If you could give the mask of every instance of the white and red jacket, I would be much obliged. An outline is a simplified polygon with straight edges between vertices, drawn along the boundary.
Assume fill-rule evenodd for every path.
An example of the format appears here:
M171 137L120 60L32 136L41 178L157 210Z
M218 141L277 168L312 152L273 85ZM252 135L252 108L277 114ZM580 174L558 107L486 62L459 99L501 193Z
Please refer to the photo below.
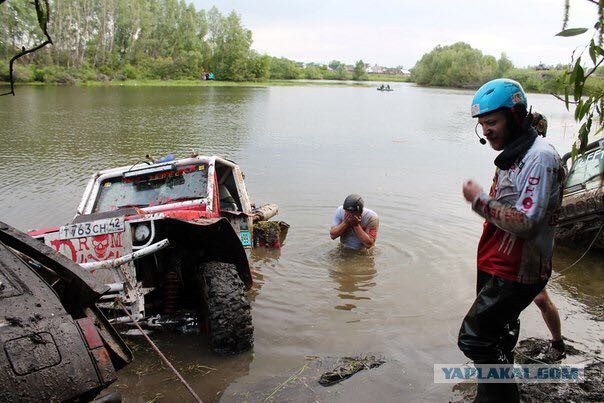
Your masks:
M482 236L479 243L477 264L478 269L502 278L526 284L533 284L547 281L551 274L553 244L557 213L561 205L564 170L560 157L553 147L538 136L525 155L507 170L497 168L489 196L483 192L476 197L472 204L473 210L486 219Z

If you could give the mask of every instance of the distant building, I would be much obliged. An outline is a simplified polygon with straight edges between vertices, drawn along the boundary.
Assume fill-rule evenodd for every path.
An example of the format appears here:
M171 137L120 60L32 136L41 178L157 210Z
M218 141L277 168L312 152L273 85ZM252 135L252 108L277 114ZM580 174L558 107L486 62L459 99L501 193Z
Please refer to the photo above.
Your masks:
M374 66L370 66L365 70L369 73L379 74L383 74L386 72L386 68L381 66L378 66L376 63Z

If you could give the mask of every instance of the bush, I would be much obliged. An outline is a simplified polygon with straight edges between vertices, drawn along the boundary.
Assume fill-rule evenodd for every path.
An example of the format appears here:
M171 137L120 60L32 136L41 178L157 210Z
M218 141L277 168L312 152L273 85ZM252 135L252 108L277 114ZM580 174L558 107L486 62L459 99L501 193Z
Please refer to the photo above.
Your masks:
M140 65L139 65L146 73L146 78L153 79L169 79L172 77L174 70L174 63L172 58L168 57L159 57L154 59L148 58L141 60Z
M76 84L76 79L63 68L56 66L46 66L48 67L38 68L34 69L33 76L33 80L47 83L68 84Z
M70 74L77 79L85 82L88 81L95 81L97 77L97 73L96 71L92 66L88 65L85 65L80 68L81 69L69 71Z
M314 66L307 66L304 70L304 77L307 79L315 80L319 80L323 78L322 72L321 71L318 67Z
M302 71L294 61L284 58L275 58L274 56L271 60L269 70L271 79L296 79L302 77Z
M14 65L13 77L15 82L29 82L33 81L33 67L27 65L23 65L16 62Z
M140 78L141 75L139 69L135 67L128 63L123 67L123 75L128 79L134 80Z
M9 81L9 64L2 61L0 61L0 81Z

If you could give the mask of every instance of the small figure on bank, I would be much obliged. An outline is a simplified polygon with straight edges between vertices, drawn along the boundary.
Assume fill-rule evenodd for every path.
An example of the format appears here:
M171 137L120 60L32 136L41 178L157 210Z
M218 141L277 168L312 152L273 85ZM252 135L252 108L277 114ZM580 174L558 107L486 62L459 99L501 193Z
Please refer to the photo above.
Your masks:
M459 334L458 345L462 352L476 364L513 364L513 351L518 339L520 314L542 291L550 276L555 226L555 215L561 204L564 169L558 153L531 126L531 116L528 112L526 95L519 83L508 79L497 79L484 84L474 96L471 109L472 117L477 118L484 135L494 150L502 151L495 160L496 172L488 196L476 182L469 180L463 184L463 197L472 204L472 209L485 219L483 233L478 245L476 298L464 319ZM476 402L519 402L519 393L516 383L478 383Z
M331 239L335 239L339 237L342 245L348 248L359 250L371 248L375 244L379 223L378 215L373 211L364 207L364 202L360 195L354 194L350 194L345 200L342 206L337 208L334 215L330 232Z

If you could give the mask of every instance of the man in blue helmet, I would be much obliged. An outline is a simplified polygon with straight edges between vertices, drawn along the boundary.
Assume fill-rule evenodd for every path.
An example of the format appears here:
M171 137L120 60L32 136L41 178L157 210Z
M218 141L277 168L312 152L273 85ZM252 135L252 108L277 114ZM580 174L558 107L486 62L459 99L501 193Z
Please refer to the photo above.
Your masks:
M379 219L377 214L372 210L364 208L364 202L361 196L357 194L352 194L347 196L342 206L337 208L332 221L332 225L330 229L330 235L331 239L335 239L339 237L341 244L345 247L352 249L361 250L370 248L374 246L379 225Z
M520 314L542 290L550 277L556 214L561 204L564 169L558 154L531 126L531 115L527 110L527 98L520 84L510 79L497 79L484 84L475 94L471 108L472 117L477 118L484 136L494 150L502 152L495 158L496 172L488 195L475 181L469 180L463 184L463 197L472 204L472 209L485 219L483 233L478 246L476 299L464 319L459 334L458 345L462 352L476 364L512 364L514 348L518 338ZM475 402L520 401L516 383L479 383Z

